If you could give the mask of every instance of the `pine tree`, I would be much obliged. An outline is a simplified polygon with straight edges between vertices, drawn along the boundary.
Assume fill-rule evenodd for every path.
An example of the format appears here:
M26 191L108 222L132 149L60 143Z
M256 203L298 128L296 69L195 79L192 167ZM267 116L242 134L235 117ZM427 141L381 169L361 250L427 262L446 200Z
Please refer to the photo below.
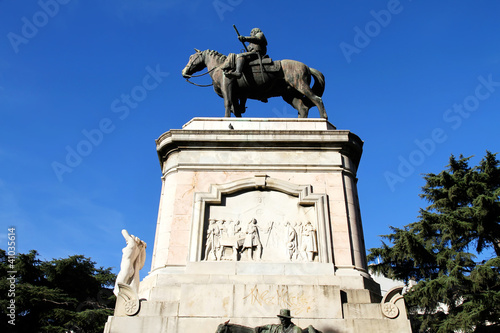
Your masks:
M418 282L404 297L408 306L414 332L500 332L500 174L499 161L494 154L488 152L476 167L469 167L470 158L451 156L448 168L438 174L428 174L424 176L426 183L420 196L431 204L425 209L421 209L418 221L399 228L391 227L392 233L381 237L390 241L389 245L383 242L381 247L370 249L368 259L372 261L379 259L380 263L371 266L372 270L391 278L406 281L413 279Z
M15 271L15 326L5 320L0 323L0 332L31 332L50 333L83 332L87 333L103 331L107 316L112 315L115 300L112 289L116 276L111 272L111 268L95 267L96 263L80 255L76 255L63 259L54 259L50 261L42 261L38 259L38 253L33 250L26 254L18 254L15 260L9 262L9 258L4 250L0 249L0 272L2 276L6 276L8 271ZM2 317L7 318L8 311L6 312L10 299L6 297L1 298L0 305ZM3 295L7 295L11 283L4 278L0 283L0 291ZM10 264L14 265L13 269Z

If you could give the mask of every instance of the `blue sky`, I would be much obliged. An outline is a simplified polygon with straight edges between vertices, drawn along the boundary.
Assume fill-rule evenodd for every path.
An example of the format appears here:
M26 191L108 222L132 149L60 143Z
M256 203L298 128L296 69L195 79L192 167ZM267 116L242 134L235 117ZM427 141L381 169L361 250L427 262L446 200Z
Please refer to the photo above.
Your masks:
M326 76L326 89L323 99L331 122L339 129L349 129L366 142L358 174L358 189L367 248L379 246L381 234L389 233L389 226L402 226L416 220L419 208L427 204L418 197L424 173L442 171L451 154L475 155L472 162L477 163L487 150L499 153L500 65L500 2L490 1L278 1L221 0L212 1L108 0L104 1L60 0L22 1L2 0L0 9L0 248L7 248L7 227L16 226L17 250L23 253L35 248L45 260L76 254L88 256L102 266L118 268L124 243L120 230L124 228L148 242L148 256L142 276L150 269L161 183L161 172L155 149L155 139L170 129L178 129L195 116L218 117L224 114L223 101L209 88L200 88L187 84L180 74L194 48L217 50L222 53L240 52L241 46L231 25L235 23L243 35L256 26L263 30L269 43L268 52L273 59L296 59L321 71ZM250 100L245 117L297 117L294 109L280 99L272 99L266 104ZM317 109L312 108L309 117L319 117ZM205 77L196 82L208 83Z

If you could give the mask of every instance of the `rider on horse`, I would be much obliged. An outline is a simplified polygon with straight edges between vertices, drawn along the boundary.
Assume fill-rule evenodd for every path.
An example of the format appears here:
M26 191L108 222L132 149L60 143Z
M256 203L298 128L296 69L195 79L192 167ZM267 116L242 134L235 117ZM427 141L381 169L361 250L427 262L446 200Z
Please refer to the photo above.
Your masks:
M248 58L249 61L266 56L267 52L267 41L265 36L262 31L258 28L253 28L251 32L250 36L238 36L238 39L242 42L248 42L250 43L247 48L248 52L241 53L237 55L236 60L236 67L235 71L225 73L226 76L230 78L240 78L242 75L242 71L245 63Z

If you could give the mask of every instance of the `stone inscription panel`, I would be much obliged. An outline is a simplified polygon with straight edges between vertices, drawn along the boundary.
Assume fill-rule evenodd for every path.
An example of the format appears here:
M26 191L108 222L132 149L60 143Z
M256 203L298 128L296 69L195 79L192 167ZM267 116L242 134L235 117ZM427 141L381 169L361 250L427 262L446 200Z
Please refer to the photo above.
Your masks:
M341 318L341 311L340 292L338 287L332 286L304 285L278 285L258 284L256 285L236 285L234 299L235 300L234 309L235 315L244 314L251 316L271 317L275 316L276 309L289 308L294 316L305 318Z

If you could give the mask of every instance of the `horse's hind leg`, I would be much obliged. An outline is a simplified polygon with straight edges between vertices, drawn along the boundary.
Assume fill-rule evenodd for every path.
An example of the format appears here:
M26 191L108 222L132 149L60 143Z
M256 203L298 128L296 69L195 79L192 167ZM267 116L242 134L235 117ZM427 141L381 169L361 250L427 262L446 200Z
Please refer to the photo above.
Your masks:
M306 118L308 117L309 107L306 106L301 98L295 97L294 96L290 94L291 95L284 95L283 98L286 102L293 106L298 112L298 117L301 118Z
M295 75L291 76L285 78L289 85L291 86L310 100L318 109L321 117L327 119L327 114L321 97L317 96L312 90L309 85L310 83L310 73L306 72L305 67L300 69L296 70Z
M226 97L224 101L225 107L225 117L231 117L231 111L232 107L231 103L228 98L227 100Z
M241 114L245 112L245 107L247 99L246 97L241 97L237 99L236 100L237 104L233 104L234 110L233 112L236 117L241 117Z
M299 87L295 88L301 93L305 95L310 101L316 105L319 111L320 115L321 119L322 118L328 119L326 112L323 102L321 97L315 95L309 86L305 81L301 81L301 83L299 83Z

